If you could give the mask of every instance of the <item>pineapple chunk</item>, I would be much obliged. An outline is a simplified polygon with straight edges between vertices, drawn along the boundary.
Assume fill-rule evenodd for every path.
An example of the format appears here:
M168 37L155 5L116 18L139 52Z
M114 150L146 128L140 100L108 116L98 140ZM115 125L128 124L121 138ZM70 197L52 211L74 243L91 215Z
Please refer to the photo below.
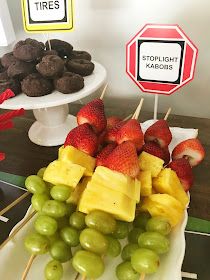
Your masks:
M87 176L92 176L95 167L96 159L87 154L79 150L72 146L66 146L65 149L63 145L62 147L59 148L59 151L58 156L59 154L58 160L63 161L64 161L80 165L85 168L86 168L84 175Z
M181 183L175 171L174 171L169 168L164 168L157 177L153 179L153 186L157 192L162 193L166 193L173 196L174 197L181 202L184 208L186 207L189 202L189 199L181 184Z
M84 177L81 182L82 183L78 183L78 184L75 188L73 192L72 191L70 198L65 202L69 203L72 203L77 205L78 204L82 194L85 189L87 185L87 183L92 179L89 177Z
M44 173L43 180L47 182L49 182L55 185L58 184L62 184L75 188L84 174L85 170L85 168L81 166L76 164L68 163L56 160L55 160L48 165Z
M145 171L141 171L139 174L138 179L140 180L141 184L141 195L144 196L148 196L152 194L152 180L151 171L147 170Z
M184 210L182 204L176 199L174 197L167 194L154 194L150 196L145 198L141 206L140 210L144 211L148 211L150 213L152 217L155 216L161 216L167 218L172 226L174 226L179 223L182 219L183 218Z
M95 183L97 185L103 186L107 188L109 188L124 194L128 196L130 198L139 202L140 200L140 190L141 184L140 186L140 181L136 179L134 179L121 173L102 166L98 166L93 174L91 182Z
M161 159L148 153L143 151L140 155L139 158L139 162L140 170L145 171L149 170L151 173L152 177L157 177L163 167L164 161Z
M129 222L133 221L135 216L136 201L129 198L125 195L119 192L101 185L97 185L91 181L87 186L83 193L79 203L79 211L89 214L88 213L94 210L101 210L111 214L117 219Z

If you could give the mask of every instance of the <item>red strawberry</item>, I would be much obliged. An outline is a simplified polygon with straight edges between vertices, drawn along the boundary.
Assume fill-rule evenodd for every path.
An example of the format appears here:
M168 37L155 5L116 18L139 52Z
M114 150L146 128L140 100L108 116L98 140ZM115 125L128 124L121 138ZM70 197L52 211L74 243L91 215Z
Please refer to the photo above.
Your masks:
M107 129L110 129L111 128L121 121L122 121L122 119L116 116L111 116L107 118Z
M132 141L138 151L142 148L144 140L143 132L142 132L140 124L137 120L133 119L129 119L123 126L121 126L117 133L116 138L117 143L120 144L126 141Z
M117 144L115 143L110 143L99 152L96 158L96 166L100 166L101 165L103 166L105 162L105 160L112 151L116 148Z
M187 159L183 158L179 158L179 159L174 160L167 166L170 168L175 171L181 182L185 191L188 191L192 185L193 183L193 174L192 169Z
M172 139L172 135L170 131L169 127L166 121L162 119L160 120L159 120L149 127L146 131L144 137L145 142L155 141L158 142L159 146L163 148L169 145Z
M86 123L78 126L70 131L66 138L64 145L64 147L71 145L78 149L79 150L84 152L92 156L97 152L98 146L98 140L96 135L90 125Z
M194 138L190 139L188 139L178 144L174 149L172 153L172 159L186 158L189 162L192 167L198 165L203 159L205 155L205 151L202 145L198 139Z
M157 144L159 143L153 142L149 142L145 143L142 149L144 151L155 156L160 158L164 160L164 163L165 165L169 163L170 159L170 154L168 148L169 147L162 148Z
M98 145L103 145L104 143L107 131L106 128L105 130L101 132L98 136Z
M102 131L106 128L107 123L105 115L103 101L100 99L94 99L94 100L90 102L81 108L77 115L77 122L79 125L82 124L86 123L90 124L96 133L100 133Z
M108 129L105 137L105 141L109 143L112 142L116 142L116 136L119 130L126 122L127 121L122 121L118 123L115 126L110 129Z
M135 146L131 141L127 141L117 146L109 155L106 159L105 162L104 166L105 166L113 170L117 171L134 178L139 175L139 165L138 158Z

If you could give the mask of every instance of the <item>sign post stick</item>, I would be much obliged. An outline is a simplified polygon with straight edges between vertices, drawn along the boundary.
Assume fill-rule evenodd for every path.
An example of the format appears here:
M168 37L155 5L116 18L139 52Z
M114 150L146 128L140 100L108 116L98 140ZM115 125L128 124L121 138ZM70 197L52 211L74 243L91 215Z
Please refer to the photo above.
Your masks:
M158 104L159 95L157 94L155 94L154 107L154 113L153 118L155 122L157 119Z

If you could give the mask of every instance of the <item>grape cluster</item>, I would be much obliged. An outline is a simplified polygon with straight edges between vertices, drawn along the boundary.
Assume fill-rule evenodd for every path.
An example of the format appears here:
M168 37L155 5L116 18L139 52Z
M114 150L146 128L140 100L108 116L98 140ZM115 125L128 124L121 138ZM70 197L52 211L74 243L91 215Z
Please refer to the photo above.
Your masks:
M62 280L63 268L62 264L71 260L71 264L76 271L84 276L95 279L101 276L105 269L104 260L104 256L117 257L121 254L123 262L116 267L116 275L119 280L134 280L138 279L140 273L153 273L157 270L159 263L159 258L158 254L166 253L169 249L169 241L167 237L171 229L170 224L164 218L158 217L152 217L147 213L141 213L135 219L133 224L116 220L109 214L99 210L95 210L86 215L76 210L76 205L67 203L72 191L70 187L63 185L52 185L43 181L43 177L44 167L35 175L28 176L25 182L26 187L33 195L31 200L32 206L38 213L34 225L35 231L25 238L25 247L32 255L36 255L49 253L52 259L46 266L44 271L46 280ZM120 240L127 237L128 243L121 252L121 245ZM72 248L77 248L73 256L72 254Z

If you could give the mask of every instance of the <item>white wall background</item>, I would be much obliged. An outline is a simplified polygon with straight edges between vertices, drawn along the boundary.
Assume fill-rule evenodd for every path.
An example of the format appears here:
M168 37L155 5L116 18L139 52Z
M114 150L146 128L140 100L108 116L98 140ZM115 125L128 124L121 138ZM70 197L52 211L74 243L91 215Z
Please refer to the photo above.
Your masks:
M174 114L204 117L210 118L210 4L209 0L112 0L75 0L75 32L51 34L51 37L58 38L62 38L72 43L75 49L83 49L88 51L92 54L93 59L103 64L108 71L109 91L106 98L107 102L119 104L119 97L124 105L137 103L142 94L145 98L144 110L152 111L154 96L150 94L143 94L127 75L125 72L125 45L139 30L145 23L176 23L180 25L185 32L197 46L199 50L197 65L194 80L190 83L182 88L171 96L160 96L159 103L159 112L165 112L169 106L172 106ZM43 35L27 34L23 31L20 0L7 0L15 30L17 40L27 37L37 38L43 40ZM0 56L7 50L0 47Z

